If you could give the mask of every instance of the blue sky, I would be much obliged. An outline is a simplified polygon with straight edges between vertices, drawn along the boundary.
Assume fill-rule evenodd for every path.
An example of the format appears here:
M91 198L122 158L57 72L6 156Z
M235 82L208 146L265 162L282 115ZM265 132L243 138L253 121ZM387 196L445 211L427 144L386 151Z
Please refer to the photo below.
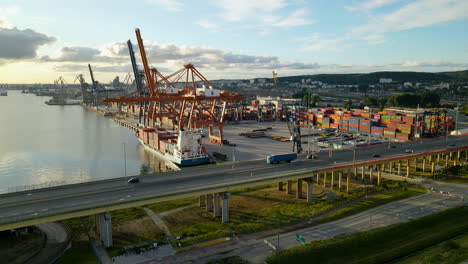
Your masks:
M24 82L49 82L61 75L71 79L79 73L86 73L87 62L94 65L102 81L108 81L117 75L123 76L131 70L125 42L129 38L136 44L134 29L139 27L146 44L149 62L164 72L169 73L178 69L185 63L192 62L209 78L238 78L269 77L272 70L276 70L280 76L300 74L364 72L387 70L426 71L432 72L468 69L468 0L362 0L356 1L326 0L217 0L197 1L175 0L111 0L93 1L89 0L63 1L1 0L0 5L0 40L5 48L0 51L0 82L18 82L19 75Z

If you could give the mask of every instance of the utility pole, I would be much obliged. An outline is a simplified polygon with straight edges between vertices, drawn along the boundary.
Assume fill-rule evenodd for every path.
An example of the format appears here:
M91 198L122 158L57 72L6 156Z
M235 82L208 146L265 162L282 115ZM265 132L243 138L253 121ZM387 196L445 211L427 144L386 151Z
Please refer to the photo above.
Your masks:
M127 177L127 173L126 158L126 150L125 146L126 146L125 142L121 143L123 144L124 160L124 163L125 177Z
M458 120L459 108L459 104L457 101L457 107L455 108L456 112L455 119L455 134L458 135Z

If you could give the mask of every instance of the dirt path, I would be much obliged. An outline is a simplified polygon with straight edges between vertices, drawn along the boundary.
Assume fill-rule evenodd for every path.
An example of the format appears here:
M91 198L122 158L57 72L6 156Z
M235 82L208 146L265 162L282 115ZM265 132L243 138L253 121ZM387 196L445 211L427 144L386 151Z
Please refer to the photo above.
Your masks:
M150 209L146 207L144 207L145 212L148 214L148 215L159 228L163 230L166 236L169 240L173 240L174 238L174 237L167 226L164 221L160 216L161 215L156 214Z

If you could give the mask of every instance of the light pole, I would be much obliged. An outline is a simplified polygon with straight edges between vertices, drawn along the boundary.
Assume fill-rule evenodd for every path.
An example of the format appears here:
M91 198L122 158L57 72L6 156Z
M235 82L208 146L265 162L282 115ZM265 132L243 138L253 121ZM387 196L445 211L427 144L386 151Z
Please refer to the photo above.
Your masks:
M125 149L126 145L125 142L122 143L123 145L124 161L124 167L125 173L125 177L127 177L127 173L126 158L126 147Z
M457 132L458 126L458 121L459 107L459 103L457 103L457 107L455 108L456 112L455 119L455 135L458 135L458 130Z

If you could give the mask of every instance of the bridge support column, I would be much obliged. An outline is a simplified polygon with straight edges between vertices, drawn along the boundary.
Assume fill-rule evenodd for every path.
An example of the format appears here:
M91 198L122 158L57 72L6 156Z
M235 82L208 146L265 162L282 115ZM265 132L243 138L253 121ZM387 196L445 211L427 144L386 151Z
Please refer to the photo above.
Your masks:
M350 184L351 170L349 169L347 170L346 185L346 193L349 193L350 188Z
M460 151L458 151L457 150L456 155L454 159L454 166L457 166L458 164L459 158L460 160Z
M431 174L434 174L435 172L435 162L433 157L431 155Z
M361 180L364 181L365 177L365 172L366 168L364 167L365 166L361 167L362 172L361 170L362 174Z
M313 180L312 178L308 178L307 180L306 178L307 188L307 202L313 202Z
M213 195L211 194L207 194L206 197L206 210L207 212L211 212L213 209Z
M286 194L292 194L292 182L293 181L289 180L287 182L286 190Z
M415 171L418 171L418 158L417 157L414 159L415 163Z
M320 175L318 172L316 175L316 183L319 184L319 181Z
M425 172L426 162L426 157L423 157L422 164L422 172Z
M278 191L283 191L284 190L283 187L283 182L278 182L277 189L278 187Z
M377 166L378 171L377 172L377 185L380 185L381 183L382 170L382 166L383 165L379 164Z
M446 154L445 159L445 169L449 168L448 167L449 159L449 155Z
M107 248L112 246L113 245L112 236L112 216L110 212L106 212L104 213L100 213L95 215L95 219L97 232L99 236L99 238L103 246Z
M373 182L373 177L374 165L370 165L372 166L369 166L369 179L372 184Z
M441 162L440 161L440 154L437 154L437 163Z
M358 168L356 167L354 167L354 177L357 181L358 177Z
M401 161L398 161L397 171L397 175L400 176L401 176Z
M221 194L219 193L215 193L214 196L214 204L213 213L214 217L217 217L221 216L220 198Z
M226 192L221 194L222 202L222 222L225 223L229 222L229 199L230 193L228 192Z
M297 179L297 185L296 198L299 199L302 197L302 179Z
M338 185L338 189L341 193L342 185L342 177L343 173L341 170L339 173Z
M410 161L408 158L406 166L406 177L408 178L410 175Z
M331 173L331 185L330 183L331 189L334 189L334 177L335 173L333 170Z
M390 168L389 169L389 173L392 174L393 174L394 164L393 160L392 162L389 162Z
M206 205L205 201L206 197L205 195L200 195L199 198L199 205L200 207L204 207Z
M326 189L327 177L327 172L324 172L324 178L323 187L325 187Z

